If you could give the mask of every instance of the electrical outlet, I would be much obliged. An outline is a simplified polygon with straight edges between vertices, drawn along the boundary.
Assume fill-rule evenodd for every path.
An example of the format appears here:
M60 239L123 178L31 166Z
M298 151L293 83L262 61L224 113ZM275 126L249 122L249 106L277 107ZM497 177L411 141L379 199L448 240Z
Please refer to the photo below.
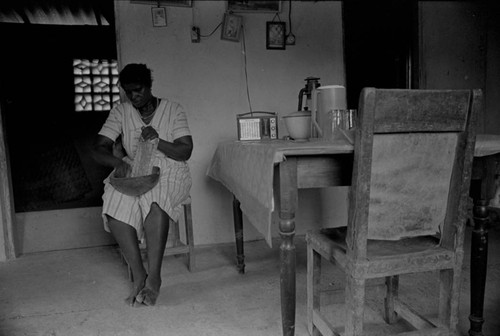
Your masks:
M290 34L286 36L286 45L295 45L296 41L295 35L291 34Z
M192 26L191 31L191 42L194 43L199 43L200 41L200 28L195 26Z

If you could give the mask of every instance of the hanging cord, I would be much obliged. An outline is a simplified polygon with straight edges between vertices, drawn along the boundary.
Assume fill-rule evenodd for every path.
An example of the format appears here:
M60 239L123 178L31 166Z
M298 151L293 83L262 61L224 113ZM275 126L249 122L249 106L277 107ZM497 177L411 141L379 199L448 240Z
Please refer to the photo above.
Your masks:
M272 20L270 21L273 22L274 22L277 17L278 19L277 23L278 22L282 22L278 12L276 12Z
M221 21L214 29L210 34L206 35L201 35L200 33L200 37L204 37L203 38L212 36L223 23L223 21Z
M195 19L195 2L193 2L191 7L192 17L192 26L196 26Z
M292 1L290 0L289 3L289 14L288 12L289 21L290 35L292 32L292 28L291 13L292 5Z
M289 32L286 37L288 42L288 40L292 40L291 41L293 45L295 41L295 36L292 32L292 21L291 17L292 5L292 0L289 0L289 9L288 13L289 25Z
M249 83L248 79L247 62L246 49L245 36L245 32L243 24L241 27L242 37L242 45L244 58L244 62L245 78L246 84L247 98L251 115L252 117L253 115L253 111L250 98L249 87L248 83Z

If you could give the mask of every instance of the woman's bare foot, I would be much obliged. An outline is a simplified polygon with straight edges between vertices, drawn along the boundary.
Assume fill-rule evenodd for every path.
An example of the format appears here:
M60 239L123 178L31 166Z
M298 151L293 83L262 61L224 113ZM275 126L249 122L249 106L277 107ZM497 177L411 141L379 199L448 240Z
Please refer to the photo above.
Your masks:
M154 290L147 287L144 287L137 296L136 298L137 302L143 303L145 305L150 306L154 306L159 295L159 292Z
M145 273L143 277L138 277L140 278L136 280L135 281L136 277L134 277L134 281L132 287L130 295L125 300L126 304L133 307L136 301L136 296L144 289L146 282L147 276Z
M148 306L154 306L159 295L161 284L161 280L156 280L152 278L154 277L150 277L146 279L145 286L140 291L135 298L137 302L142 303Z

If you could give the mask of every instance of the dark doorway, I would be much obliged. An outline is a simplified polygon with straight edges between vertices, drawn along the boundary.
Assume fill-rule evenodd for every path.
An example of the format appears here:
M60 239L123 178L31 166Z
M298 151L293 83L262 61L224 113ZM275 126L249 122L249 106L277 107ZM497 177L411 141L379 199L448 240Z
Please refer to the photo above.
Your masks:
M357 108L360 91L364 87L391 88L417 88L418 64L417 4L417 0L396 0L374 1L351 0L343 2L344 47L347 99L349 108Z
M93 138L107 116L107 111L89 112L75 112L74 95L73 59L116 59L116 47L114 25L104 26L38 25L33 24L1 23L0 33L2 37L3 51L0 55L0 95L12 176L15 212L97 206L101 204L102 182L108 171L94 163L89 155L90 146Z

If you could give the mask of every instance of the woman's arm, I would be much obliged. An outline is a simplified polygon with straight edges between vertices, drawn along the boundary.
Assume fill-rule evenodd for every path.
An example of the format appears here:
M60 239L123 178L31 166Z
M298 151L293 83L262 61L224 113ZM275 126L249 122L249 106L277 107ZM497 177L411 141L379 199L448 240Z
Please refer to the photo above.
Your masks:
M168 157L173 159L177 161L185 161L189 159L191 155L193 148L193 142L191 136L184 136L176 139L172 142L168 142L164 140L160 139L158 146L158 150L165 154Z
M92 157L99 163L103 165L108 167L112 167L116 169L115 176L118 177L123 177L127 176L127 172L131 169L130 165L125 162L119 158L113 155L113 146L114 142L110 139L105 136L101 135L97 135L97 138L93 147L92 153Z
M176 139L172 142L168 142L159 138L158 149L160 151L168 157L177 161L185 161L189 159L191 155L193 148L193 142L191 136L183 136ZM152 126L147 126L142 129L141 137L146 140L151 140L155 139L159 137L158 133Z

